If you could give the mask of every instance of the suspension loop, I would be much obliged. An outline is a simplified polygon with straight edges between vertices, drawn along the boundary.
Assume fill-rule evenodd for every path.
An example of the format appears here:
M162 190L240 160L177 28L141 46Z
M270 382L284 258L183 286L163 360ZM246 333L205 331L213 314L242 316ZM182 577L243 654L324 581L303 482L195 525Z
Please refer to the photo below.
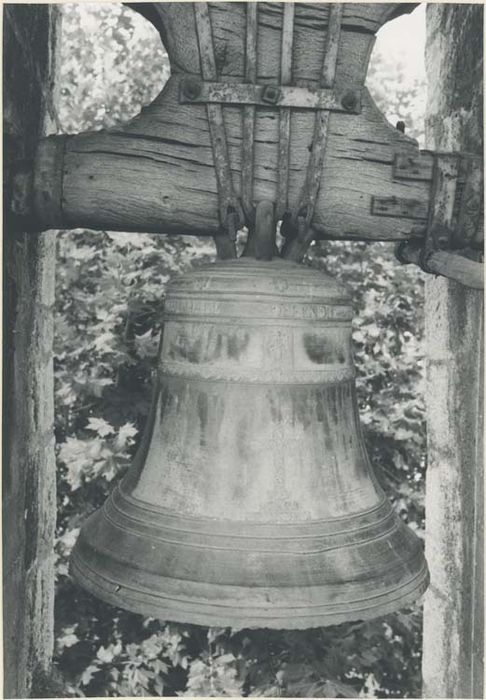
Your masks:
M315 236L315 233L313 229L308 223L304 216L298 216L297 221L296 232L293 226L293 236L286 238L281 255L286 259L297 262L301 262L306 254L307 250Z
M290 241L299 235L299 226L302 227L302 221L307 222L308 210L308 206L303 206L295 213L288 209L284 214L282 220L281 229L280 231L282 236Z
M295 237L296 233L295 227L292 221L292 212L287 209L282 216L281 223L280 233L285 239Z
M214 235L213 239L215 243L218 259L231 259L237 257L236 246L237 234L240 227L239 220L239 213L230 205L226 209L226 214L224 218L224 224L221 224L218 234Z
M229 238L225 230L221 228L218 234L213 235L213 239L216 247L217 257L219 259L234 259L237 257L235 244Z
M439 153L435 152L432 173L431 194L425 236L423 240L405 240L398 243L395 248L395 255L402 264L417 264L425 273L445 276L466 286L477 289L483 288L482 271L481 264L478 260L477 244L482 235L482 183L482 158L468 153Z

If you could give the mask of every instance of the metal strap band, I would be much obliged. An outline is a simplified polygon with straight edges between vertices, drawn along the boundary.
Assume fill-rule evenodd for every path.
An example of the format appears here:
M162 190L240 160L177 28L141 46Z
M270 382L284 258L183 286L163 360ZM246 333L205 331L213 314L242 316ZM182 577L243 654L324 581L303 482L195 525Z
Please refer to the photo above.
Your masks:
M297 214L302 213L308 227L311 223L320 186L328 129L329 111L319 110L316 114L312 147L307 168L306 180ZM333 88L336 74L337 58L341 32L341 24L344 6L340 3L329 4L329 20L326 46L321 77L321 88Z
M460 156L456 154L441 154L435 153L434 157L431 196L431 202L428 214L427 228L424 245L419 256L419 263L423 270L429 273L433 272L427 265L428 258L437 250L450 248L452 235L457 184L460 162Z
M396 246L395 255L401 262L418 264L426 273L443 275L473 288L482 288L481 273L474 258L478 258L478 252L482 247L482 203L483 199L482 172L482 159L472 154L464 153L435 153L433 155L432 167L425 168L418 162L413 164L413 172L409 163L405 162L399 171L406 171L407 180L413 177L432 179L428 211L422 206L422 219L426 224L425 239L421 241L410 240L401 242Z
M347 103L351 92L347 89L335 90L331 88L312 89L288 85L260 85L244 83L199 81L191 77L181 81L180 103L220 104L269 107L281 107L281 115L285 109L293 108L315 110L326 110L359 114L361 109L361 91L353 91L353 103Z
M253 214L253 178L255 129L256 109L254 105L245 105L243 112L241 191L242 204L247 219L251 219ZM246 45L245 68L245 82L250 85L255 85L257 77L257 17L258 7L256 2L248 2L246 6Z
M371 207L370 211L372 215L381 216L403 218L425 221L427 217L427 203L415 199L392 196L384 197L373 196L371 198Z
M340 3L334 3L329 5L329 21L327 39L321 79L321 87L332 87L335 80L338 54L344 5Z
M483 251L484 242L484 170L482 157L475 154L469 154L461 159L461 166L458 179L458 186L461 196L459 200L457 189L455 194L456 206L458 210L455 230L459 233L459 237L453 233L452 240L453 247L459 247L465 243L475 249ZM461 180L465 181L461 187Z
M234 215L232 218L230 235L235 238L238 224L243 224L243 216L241 206L233 188L229 157L222 108L220 104L206 104L218 190L220 217L221 222L225 230L229 228L228 218L234 213L239 221L234 221ZM204 2L193 2L199 46L199 51L202 75L205 81L217 81L217 73L208 3Z
M314 236L311 223L320 186L327 136L330 111L321 110L316 111L312 147L307 167L306 176L299 203L291 216L287 215L283 218L282 233L286 238L282 251L282 257L296 261L301 261ZM335 81L338 51L341 32L341 24L343 12L343 4L334 3L329 5L328 31L321 75L321 89L332 89ZM342 96L342 103L347 112L355 109L359 102L359 96L350 92Z
M277 197L276 213L277 219L281 219L288 207L289 165L290 135L290 110L288 106L281 106L279 120L279 140ZM293 2L283 4L283 22L281 52L281 69L280 82L282 87L290 84L292 80L292 58L295 6Z

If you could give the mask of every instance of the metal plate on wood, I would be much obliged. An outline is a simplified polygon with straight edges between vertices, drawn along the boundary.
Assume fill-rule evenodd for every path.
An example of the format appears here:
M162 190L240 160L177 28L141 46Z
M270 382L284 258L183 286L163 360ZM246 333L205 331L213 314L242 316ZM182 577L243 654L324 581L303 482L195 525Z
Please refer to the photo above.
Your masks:
M381 216L416 219L427 219L428 212L426 204L418 200L393 197L377 197L373 196L371 203L371 213L377 216Z
M481 249L483 245L484 235L484 196L483 165L481 157L464 159L456 188L455 200L459 205L457 216L457 223L455 227L456 236L453 235L453 244L458 247L466 245ZM460 180L462 175L464 183Z
M192 77L181 82L180 103L212 103L234 105L250 105L288 107L303 109L324 110L359 114L361 110L361 94L359 90L350 90L346 89L336 91L327 88L313 89L293 86L275 85L258 85L239 83L199 81Z
M425 157L425 152L421 152L421 155L412 155L409 153L396 153L393 166L393 177L396 179L411 180L428 181L432 180L433 168L433 162L432 157L428 158Z

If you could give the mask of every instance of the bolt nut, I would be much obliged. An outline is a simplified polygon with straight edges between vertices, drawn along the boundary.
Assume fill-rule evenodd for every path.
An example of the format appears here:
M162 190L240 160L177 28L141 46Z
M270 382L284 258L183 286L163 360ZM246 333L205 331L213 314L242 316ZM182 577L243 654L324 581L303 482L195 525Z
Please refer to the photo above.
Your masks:
M356 93L352 91L347 91L343 96L341 100L341 104L346 111L353 111L357 109L358 105L358 97Z
M192 77L188 77L182 82L181 89L183 97L191 101L197 99L201 93L202 87L201 82L198 78Z
M261 98L263 102L270 104L275 104L279 101L281 92L277 86L267 85L264 89L262 93L262 97Z

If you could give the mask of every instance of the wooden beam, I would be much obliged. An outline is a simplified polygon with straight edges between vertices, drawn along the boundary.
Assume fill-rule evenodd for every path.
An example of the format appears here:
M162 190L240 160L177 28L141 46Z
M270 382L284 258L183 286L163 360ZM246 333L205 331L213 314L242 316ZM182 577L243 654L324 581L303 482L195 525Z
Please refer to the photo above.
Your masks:
M431 584L425 599L424 613L423 694L429 698L483 698L484 611L483 540L484 487L483 446L483 295L481 291L468 289L457 282L429 276L426 283L426 330L427 368L426 391L428 446L428 461L426 495L426 553L431 573ZM430 4L427 9L427 68L429 76L427 139L430 148L443 151L464 151L482 153L482 33L483 9L482 5Z
M129 124L106 131L47 140L40 144L35 170L36 191L43 190L35 199L34 217L46 227L85 227L99 229L216 235L219 225L218 192L206 105L180 103L181 85L188 76L202 77L192 3L152 3L140 8L159 29L171 61L172 75L159 97ZM316 198L313 227L317 238L368 240L399 240L424 237L430 194L430 181L393 176L396 154L424 163L422 170L427 171L431 154L420 156L417 143L388 124L363 87L375 33L391 14L403 11L397 4L370 4L349 3L344 5L335 83L336 94L362 94L361 113L329 112L327 144L323 164L324 175ZM319 88L329 19L329 4L295 4L292 81L297 85ZM244 3L209 3L209 11L219 81L244 83L247 78L245 67L247 18ZM253 200L277 202L279 175L279 107L256 107L253 188ZM260 3L258 15L258 44L252 60L257 66L256 83L279 85L281 40L284 17L281 3ZM314 110L290 110L289 187L289 207L298 208L314 131ZM243 107L222 105L229 156L229 168L236 192L242 195L241 177L242 169ZM372 207L373 198L388 198L409 203L405 216L400 208L390 216L377 216Z
M404 14L410 14L420 3L346 3L345 8L345 13L344 17L346 25L352 26L363 32L367 32L373 34L377 32L383 24ZM166 10L171 10L162 3L154 2L150 3L139 2L135 3L122 3L144 16L161 34L165 47L170 40L165 34ZM329 8L323 5L321 17L325 18ZM274 17L279 11L278 6L275 12L271 13Z
M33 236L18 229L9 216L4 222L4 291L3 453L3 697L16 698L62 696L62 689L54 688L50 674L54 621L54 533L56 516L54 438L53 431L53 381L52 358L55 240L53 232ZM51 89L55 65L58 12L56 5L9 4L4 6L4 130L6 147L4 153L5 212L19 210L21 216L24 203L18 189L24 179L18 164L32 159L38 138L51 126L54 118Z

